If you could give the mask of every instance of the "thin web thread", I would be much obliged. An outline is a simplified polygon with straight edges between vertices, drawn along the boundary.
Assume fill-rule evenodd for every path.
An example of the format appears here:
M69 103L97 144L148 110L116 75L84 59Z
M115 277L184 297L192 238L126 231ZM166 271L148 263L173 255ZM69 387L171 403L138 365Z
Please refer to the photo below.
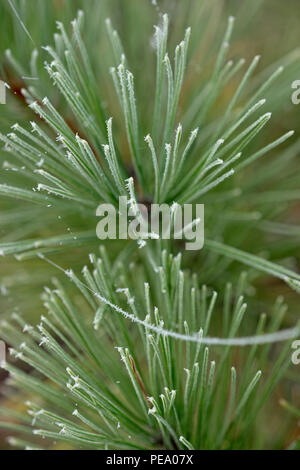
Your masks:
M94 296L110 307L125 318L130 320L135 323L140 324L148 330L167 337L172 337L179 340L184 341L206 344L207 345L230 346L244 346L275 343L285 341L298 337L300 334L300 327L295 327L288 329L282 330L278 332L253 336L230 338L210 337L208 336L204 337L200 336L200 333L196 333L189 335L178 333L170 330L166 330L153 324L148 323L116 305L98 293L94 291L82 281L78 280L85 288L92 292ZM61 271L70 278L70 271L64 269L57 264L46 257L39 252L38 256Z

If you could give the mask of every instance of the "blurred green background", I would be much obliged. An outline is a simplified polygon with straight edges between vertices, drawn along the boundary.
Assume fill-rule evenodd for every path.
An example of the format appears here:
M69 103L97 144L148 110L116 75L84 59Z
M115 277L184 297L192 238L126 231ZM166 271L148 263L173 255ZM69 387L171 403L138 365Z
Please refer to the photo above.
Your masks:
M53 35L56 30L56 19L68 25L76 14L77 8L86 11L86 41L99 84L99 91L113 110L115 99L108 72L110 57L107 53L108 43L104 24L105 18L109 16L125 44L129 63L133 65L133 71L137 76L143 74L144 81L136 80L137 95L144 100L145 111L141 114L147 122L147 111L146 100L151 101L153 96L145 96L145 90L153 86L153 74L144 70L152 70L155 62L154 52L150 57L148 45L157 19L157 8L170 14L170 38L171 46L177 43L187 25L192 25L191 55L195 64L189 68L186 86L197 79L202 72L197 63L209 62L215 55L229 15L237 17L230 53L231 57L240 56L250 59L257 54L263 55L256 75L270 64L279 61L280 57L300 47L300 15L299 0L167 0L157 1L158 8L149 0L32 0L28 2L20 0L13 2L32 38L28 37L7 0L0 0L0 77L10 84L12 92L8 94L7 105L0 105L0 129L3 134L9 131L12 124L32 119L33 115L26 107L19 90L24 86L23 74L28 70L32 52L35 47L40 51L37 65L38 85L44 94L50 97L58 110L64 113L72 123L72 118L63 99L52 85L42 66L46 55L40 46L53 43ZM44 285L48 284L51 276L58 275L55 269L45 265L39 260L18 261L11 257L0 258L0 317L8 316L16 309L32 320L37 319L42 310L40 294ZM20 203L19 225L15 225L15 220L0 222L0 242L17 240L21 237L30 238L32 234L32 216L36 217L36 232L45 237L53 233L53 221L57 224L57 233L66 232L70 224L74 230L86 223L84 216L76 222L71 217L58 222L56 214L49 218L49 226L39 226L38 212L33 214ZM294 129L299 137L300 106L291 105L289 84L284 82L283 91L284 99L274 96L268 104L276 110L269 140L290 129ZM258 287L263 292L262 303L279 295L284 293L292 309L298 305L297 297L282 284L270 281ZM64 252L63 265L81 269L91 248L81 247ZM18 75L9 67L6 57L6 49L11 50L21 67ZM16 209L15 201L0 201L0 217L12 208ZM290 218L292 222L299 221L300 204L294 204ZM294 80L300 79L299 59L296 64ZM298 265L294 267L299 269L299 244L295 244L294 252L298 259ZM6 447L4 436L0 430L0 446ZM6 174L1 167L1 182L6 181ZM0 371L0 379L5 377Z

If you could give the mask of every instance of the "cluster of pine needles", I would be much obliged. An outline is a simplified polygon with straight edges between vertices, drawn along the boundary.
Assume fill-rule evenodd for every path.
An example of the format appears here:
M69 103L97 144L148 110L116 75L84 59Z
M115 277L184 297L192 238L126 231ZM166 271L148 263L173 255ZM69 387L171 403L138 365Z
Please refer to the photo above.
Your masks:
M280 126L280 116L299 66L300 50L294 50L266 68L260 66L260 55L248 60L238 57L231 40L236 19L230 15L226 25L216 14L222 4L208 1L195 2L105 1L70 2L10 1L0 6L10 44L2 59L1 78L6 84L8 97L1 120L1 269L1 292L4 306L0 321L0 336L10 348L6 362L1 365L8 373L1 385L0 428L7 431L10 445L24 449L211 449L299 448L299 375L291 362L291 343L300 336L296 301L289 310L281 293L296 297L300 292L300 275L297 263L300 229L297 223L300 139L290 130ZM98 241L96 234L96 208L101 202L118 206L119 196L127 196L132 207L139 203L177 204L202 203L205 207L205 246L198 252L188 252L177 240L123 241ZM252 13L262 2L252 1Z

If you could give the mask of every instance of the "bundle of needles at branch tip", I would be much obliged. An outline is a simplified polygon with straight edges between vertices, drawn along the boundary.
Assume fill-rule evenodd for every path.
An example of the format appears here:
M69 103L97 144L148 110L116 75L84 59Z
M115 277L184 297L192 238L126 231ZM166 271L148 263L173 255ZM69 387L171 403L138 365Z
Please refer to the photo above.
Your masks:
M0 28L7 33L1 44L0 78L5 84L7 98L0 115L1 166L0 311L0 338L7 346L7 356L0 369L0 448L39 449L132 449L300 449L300 372L291 360L293 342L300 337L299 308L300 281L299 256L299 160L300 144L291 97L291 83L300 76L300 49L279 47L265 56L256 54L254 25L270 1L228 2L224 1L76 0L9 0L0 4ZM205 204L205 238L202 250L188 251L180 240L98 240L96 232L98 204L112 204L117 210L120 196L127 197L130 206L166 204L174 208L188 204Z

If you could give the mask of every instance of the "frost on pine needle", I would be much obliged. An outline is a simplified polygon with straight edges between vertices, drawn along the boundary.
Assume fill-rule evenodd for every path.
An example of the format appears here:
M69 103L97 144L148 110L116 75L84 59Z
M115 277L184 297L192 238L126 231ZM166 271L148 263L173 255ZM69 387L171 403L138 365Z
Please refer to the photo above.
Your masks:
M192 7L197 28L169 26L178 20L160 11L159 2L146 2L157 22L150 39L137 21L131 33L134 41L117 32L111 19L94 22L92 14L81 9L70 24L58 20L53 40L50 25L45 45L27 45L29 60L25 65L13 45L5 54L9 69L22 79L17 96L28 115L15 124L16 111L12 105L13 122L0 133L3 158L3 176L0 183L2 225L10 232L0 240L0 256L9 264L12 256L23 263L29 311L44 285L40 309L43 313L37 326L26 314L15 311L0 322L0 336L10 347L9 359L1 366L10 373L4 391L13 404L23 394L28 413L16 411L14 407L0 406L1 426L17 435L9 438L10 445L28 449L53 448L57 442L74 449L233 449L263 447L269 419L266 403L274 398L275 387L289 372L291 342L300 335L299 325L280 296L274 303L260 300L258 290L272 279L299 295L300 278L295 263L295 237L300 236L298 227L286 222L289 206L300 198L294 175L300 144L291 131L280 132L271 122L283 103L278 78L292 75L299 54L294 52L268 68L258 72L260 55L249 61L230 56L234 17L229 17L222 39L217 35L205 63L199 32L205 25L205 6L201 14ZM205 203L205 248L192 255L182 250L181 232L194 228L202 221L197 217L171 240L161 240L155 232L147 239L106 241L97 254L96 209L100 203L112 204L118 211L119 196L126 196L131 213L141 220L140 204L169 204L174 225L181 204ZM24 18L10 1L13 18L29 39L34 37L29 26L33 20ZM9 275L3 284L7 296L20 285L18 277ZM283 397L280 406L294 417L300 412ZM95 2L95 18L104 18L99 2ZM257 426L263 412L267 422L261 433ZM273 429L272 442L287 442ZM49 1L49 19L55 24L55 10ZM240 274L242 264L250 272ZM269 237L279 237L280 246Z

